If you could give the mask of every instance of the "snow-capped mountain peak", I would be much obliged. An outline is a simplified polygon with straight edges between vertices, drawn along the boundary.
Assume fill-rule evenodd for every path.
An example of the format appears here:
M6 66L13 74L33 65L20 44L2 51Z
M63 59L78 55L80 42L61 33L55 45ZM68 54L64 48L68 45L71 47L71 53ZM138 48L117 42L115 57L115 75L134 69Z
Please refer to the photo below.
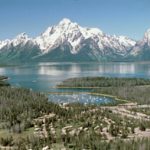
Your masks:
M72 23L71 20L67 18L63 18L59 23L59 25L64 25Z
M14 45L12 46L16 46L20 44L25 44L28 40L29 42L30 38L29 39L27 34L23 32L24 33L22 33L18 35L17 35L15 39L13 39L11 43Z
M146 42L150 47L150 29L149 29L145 32L144 37L144 42Z
M148 29L144 34L144 35L143 39L137 42L135 46L136 47L132 47L134 48L132 49L130 54L133 56L138 56L141 52L142 54L142 51L146 48L147 50L147 47L150 47L150 29Z
M16 36L16 39L21 40L23 40L28 39L28 35L24 32Z
M115 50L116 49L123 54L133 46L135 45L135 41L123 36L111 36L104 33L100 29L96 28L91 28L83 27L79 26L76 22L72 22L72 21L66 18L65 18L59 22L58 25L53 26L48 28L43 34L35 39L36 43L37 43L44 54L49 52L53 49L67 42L68 43L72 46L70 53L75 54L79 52L85 40L89 39L93 40L94 43L95 41L95 47L99 48L99 49L103 50L107 47L108 48L109 47Z
M6 46L10 47L8 46L12 45L14 46L14 47L20 44L23 46L30 40L32 41L32 39L28 37L28 35L27 34L23 32L23 33L20 34L15 37L14 39L10 40L9 39L2 41L0 41L0 49L1 49Z
M44 52L42 53L46 53L53 48L58 46L64 43L65 42L66 42L70 43L73 47L75 46L74 44L77 38L81 36L81 31L80 33L79 25L76 23L71 22L70 20L65 18L66 19L64 19L58 23L58 25L50 27L40 36L35 39L35 40L39 46L42 51Z

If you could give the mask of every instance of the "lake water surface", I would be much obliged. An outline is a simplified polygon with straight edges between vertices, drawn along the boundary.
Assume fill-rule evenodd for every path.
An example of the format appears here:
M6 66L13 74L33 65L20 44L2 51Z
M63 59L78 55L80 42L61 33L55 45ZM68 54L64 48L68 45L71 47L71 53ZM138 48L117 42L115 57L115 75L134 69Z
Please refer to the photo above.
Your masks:
M27 64L5 67L0 67L0 75L4 75L9 77L9 81L13 86L29 88L35 91L46 92L61 92L61 91L54 88L57 84L66 79L76 77L98 76L113 77L129 77L146 78L150 78L150 62L130 63L123 62L103 63L94 63L89 62L85 63L43 63L31 64ZM88 97L84 95L80 95L77 98L74 94L74 98L83 101L83 100L85 96L86 101L88 101ZM60 99L65 99L63 95L58 98L58 94L56 97L57 101L60 97ZM54 95L49 95L50 99L51 97L55 101ZM68 96L69 98L66 97L66 102L69 99L73 99L73 97L72 98ZM98 102L97 97L92 98L97 100ZM90 98L89 101L91 101Z

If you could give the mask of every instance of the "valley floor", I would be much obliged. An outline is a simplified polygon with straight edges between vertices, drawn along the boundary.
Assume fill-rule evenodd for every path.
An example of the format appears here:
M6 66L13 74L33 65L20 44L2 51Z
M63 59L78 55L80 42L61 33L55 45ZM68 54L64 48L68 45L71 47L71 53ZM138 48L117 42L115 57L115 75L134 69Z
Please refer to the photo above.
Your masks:
M83 149L92 150L121 150L119 149L128 150L149 150L150 148L150 103L147 99L145 105L143 99L144 95L140 97L140 102L138 99L137 101L129 99L128 103L124 101L115 105L103 106L105 105L92 105L77 103L68 103L56 104L49 101L44 95L28 90L24 89L12 88L5 84L6 81L2 80L0 90L0 149L27 150L31 149L34 150L79 150ZM139 91L143 92L142 87L146 88L150 84L150 80L123 79L118 81L118 79L98 79L92 79L95 83L85 79L94 86L94 85L98 80L99 88L103 88L106 90L102 94L106 93L112 89L126 88L129 87L134 92L133 88L136 87ZM125 98L128 91L123 95ZM131 91L128 96L132 96ZM122 84L121 88L118 84Z

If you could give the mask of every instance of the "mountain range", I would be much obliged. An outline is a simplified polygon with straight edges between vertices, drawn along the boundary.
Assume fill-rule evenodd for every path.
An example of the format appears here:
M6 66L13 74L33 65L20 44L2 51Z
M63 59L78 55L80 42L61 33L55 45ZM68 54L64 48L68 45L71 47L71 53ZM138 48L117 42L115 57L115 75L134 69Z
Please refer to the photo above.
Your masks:
M17 36L11 40L8 39L0 42L0 62L53 62L67 61L69 62L98 61L137 61L150 60L150 29L146 31L142 40L136 41L125 36L121 36L111 35L105 33L98 28L94 28L82 27L76 23L71 21L65 18L56 25L47 28L42 34L35 38L30 38L26 33L22 33Z

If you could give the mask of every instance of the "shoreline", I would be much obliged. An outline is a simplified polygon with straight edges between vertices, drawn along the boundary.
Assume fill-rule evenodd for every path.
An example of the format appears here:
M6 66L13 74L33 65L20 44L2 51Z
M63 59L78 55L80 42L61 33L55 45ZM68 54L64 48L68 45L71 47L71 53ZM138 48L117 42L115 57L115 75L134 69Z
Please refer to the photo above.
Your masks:
M118 98L119 97L107 94L96 93L88 92L48 92L48 94L64 95L80 94L86 94L96 96L101 96L114 99L114 101L116 101L128 103L132 103L132 101Z

